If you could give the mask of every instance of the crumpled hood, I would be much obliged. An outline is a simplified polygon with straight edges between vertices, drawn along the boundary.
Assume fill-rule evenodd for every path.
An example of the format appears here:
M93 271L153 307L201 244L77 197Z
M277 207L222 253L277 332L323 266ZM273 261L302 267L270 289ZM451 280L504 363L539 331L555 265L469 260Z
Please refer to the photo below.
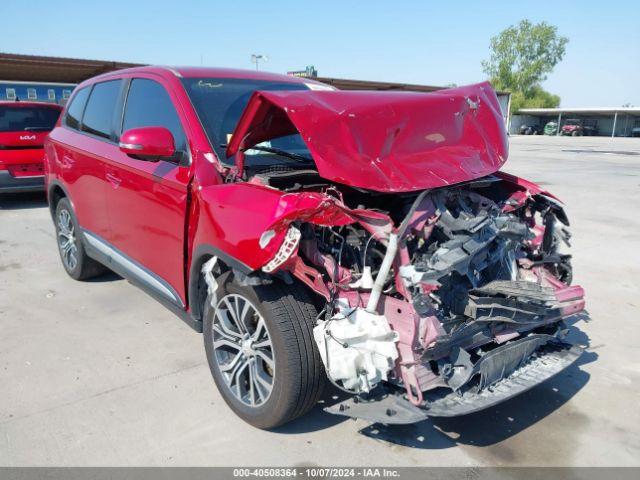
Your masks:
M241 117L227 149L227 156L236 155L236 165L242 170L244 158L243 151L263 141L299 132L313 157L319 173L323 178L350 186L385 192L412 191L445 186L478 178L495 172L505 163L508 153L508 145L502 114L495 92L488 82L430 93L362 91L258 91L254 93Z

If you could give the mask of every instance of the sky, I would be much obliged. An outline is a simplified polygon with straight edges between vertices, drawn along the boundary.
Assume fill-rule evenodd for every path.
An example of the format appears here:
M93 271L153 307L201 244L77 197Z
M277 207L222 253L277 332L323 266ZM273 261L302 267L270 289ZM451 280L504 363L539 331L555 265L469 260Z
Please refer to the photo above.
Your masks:
M172 65L198 65L241 68L255 68L250 59L252 53L268 55L268 62L260 65L261 69L281 73L314 65L320 76L436 85L467 84L485 80L480 61L489 58L489 39L505 28L526 18L534 22L545 21L558 27L559 33L569 38L565 57L543 84L544 88L560 96L562 107L640 105L640 0L630 0L480 1L385 1L233 0L129 1L117 0L90 2L63 0L2 0L3 19L0 25L0 52Z

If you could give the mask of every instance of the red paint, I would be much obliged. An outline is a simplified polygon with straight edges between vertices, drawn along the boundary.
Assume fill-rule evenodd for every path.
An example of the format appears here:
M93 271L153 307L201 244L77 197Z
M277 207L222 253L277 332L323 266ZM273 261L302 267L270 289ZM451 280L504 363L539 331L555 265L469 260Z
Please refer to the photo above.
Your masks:
M14 180L16 185L20 186L20 178L33 177L43 177L43 165L44 152L43 145L46 137L50 131L29 131L22 129L12 131L9 125L5 125L9 128L0 128L0 171L7 171ZM3 126L2 115L4 109L13 108L51 109L59 113L63 107L54 104L39 102L30 102L0 101L0 127Z
M236 166L241 172L243 165L242 150L272 138L299 132L306 144L322 177L342 184L384 192L412 191L445 186L481 177L497 171L507 159L508 147L502 114L495 93L488 83L427 93L399 92L315 91L283 91L255 92L246 109L227 148L227 156L236 155Z
M496 172L495 175L502 180L512 193L511 199L515 201L512 210L518 206L523 204L526 199L532 197L530 196L541 194L561 202L560 199L551 193L545 190L538 185L528 180L503 172Z
M342 225L358 222L377 238L384 238L396 227L387 215L369 210L347 208L338 198L318 192L287 193L228 175L232 171L217 158L179 77L248 78L307 84L307 80L259 72L198 68L173 70L155 67L143 67L106 74L84 82L78 89L103 80L142 78L158 81L169 94L187 138L190 161L178 164L163 160L151 162L133 158L134 149L120 147L118 142L140 144L146 154L169 154L170 147L166 130L145 127L123 133L119 139L105 140L62 126L60 120L46 141L47 160L46 175L47 185L62 184L82 227L98 235L171 285L189 308L188 286L194 254L202 245L210 245L250 270L258 270L275 255L290 223L302 221L320 225ZM387 192L413 191L463 182L496 172L507 158L507 141L496 96L487 83L431 93L293 91L289 92L255 92L240 121L228 149L242 167L241 150L273 135L300 131L323 177L347 185ZM329 290L318 270L294 255L285 267L319 294L329 297ZM512 176L500 174L515 194L529 195L543 191L539 187ZM425 205L417 211L411 225L422 225L432 216L431 205ZM259 244L260 236L270 228L276 234L263 249ZM411 329L411 343L417 334L431 339L436 332ZM327 267L329 259L315 254L318 268ZM271 121L269 128L255 128L261 119ZM349 280L343 271L340 277Z
M126 131L121 135L119 143L120 150L124 153L131 156L150 157L170 157L174 155L175 151L175 146L174 139L171 133L168 129L161 127L147 127L131 129Z

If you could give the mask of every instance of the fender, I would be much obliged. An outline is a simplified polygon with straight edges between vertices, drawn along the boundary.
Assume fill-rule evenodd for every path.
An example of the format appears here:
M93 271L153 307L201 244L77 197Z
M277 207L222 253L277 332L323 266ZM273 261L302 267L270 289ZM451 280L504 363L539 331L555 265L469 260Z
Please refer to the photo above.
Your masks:
M497 171L494 175L502 180L513 188L526 191L531 196L539 194L555 199L559 202L563 203L558 197L547 191L537 184L526 179L501 171Z
M59 188L63 192L65 196L71 204L71 205L75 212L75 205L73 200L65 186L64 186L59 180L55 179L49 182L47 187L46 192L47 201L49 205L50 212L53 219L55 212L51 203L52 194L54 189Z
M192 260L189 269L188 294L188 306L191 316L195 322L199 322L201 332L202 316L203 312L201 302L203 291L206 292L206 287L202 281L201 271L203 264L210 258L214 256L218 257L227 267L234 269L246 274L250 274L253 270L242 262L232 257L210 244L201 244L196 247L192 255Z

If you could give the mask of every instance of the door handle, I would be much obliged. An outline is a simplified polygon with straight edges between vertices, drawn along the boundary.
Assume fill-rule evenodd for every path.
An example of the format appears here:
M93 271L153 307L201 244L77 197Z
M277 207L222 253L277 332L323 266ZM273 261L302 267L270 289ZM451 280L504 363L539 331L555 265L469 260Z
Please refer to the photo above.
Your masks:
M67 169L72 167L75 162L75 160L69 155L65 153L60 160L58 160L59 165L64 169ZM56 157L57 159L60 157Z
M118 188L123 180L120 177L115 174L108 172L110 173L106 173L105 177L113 187L114 188Z

